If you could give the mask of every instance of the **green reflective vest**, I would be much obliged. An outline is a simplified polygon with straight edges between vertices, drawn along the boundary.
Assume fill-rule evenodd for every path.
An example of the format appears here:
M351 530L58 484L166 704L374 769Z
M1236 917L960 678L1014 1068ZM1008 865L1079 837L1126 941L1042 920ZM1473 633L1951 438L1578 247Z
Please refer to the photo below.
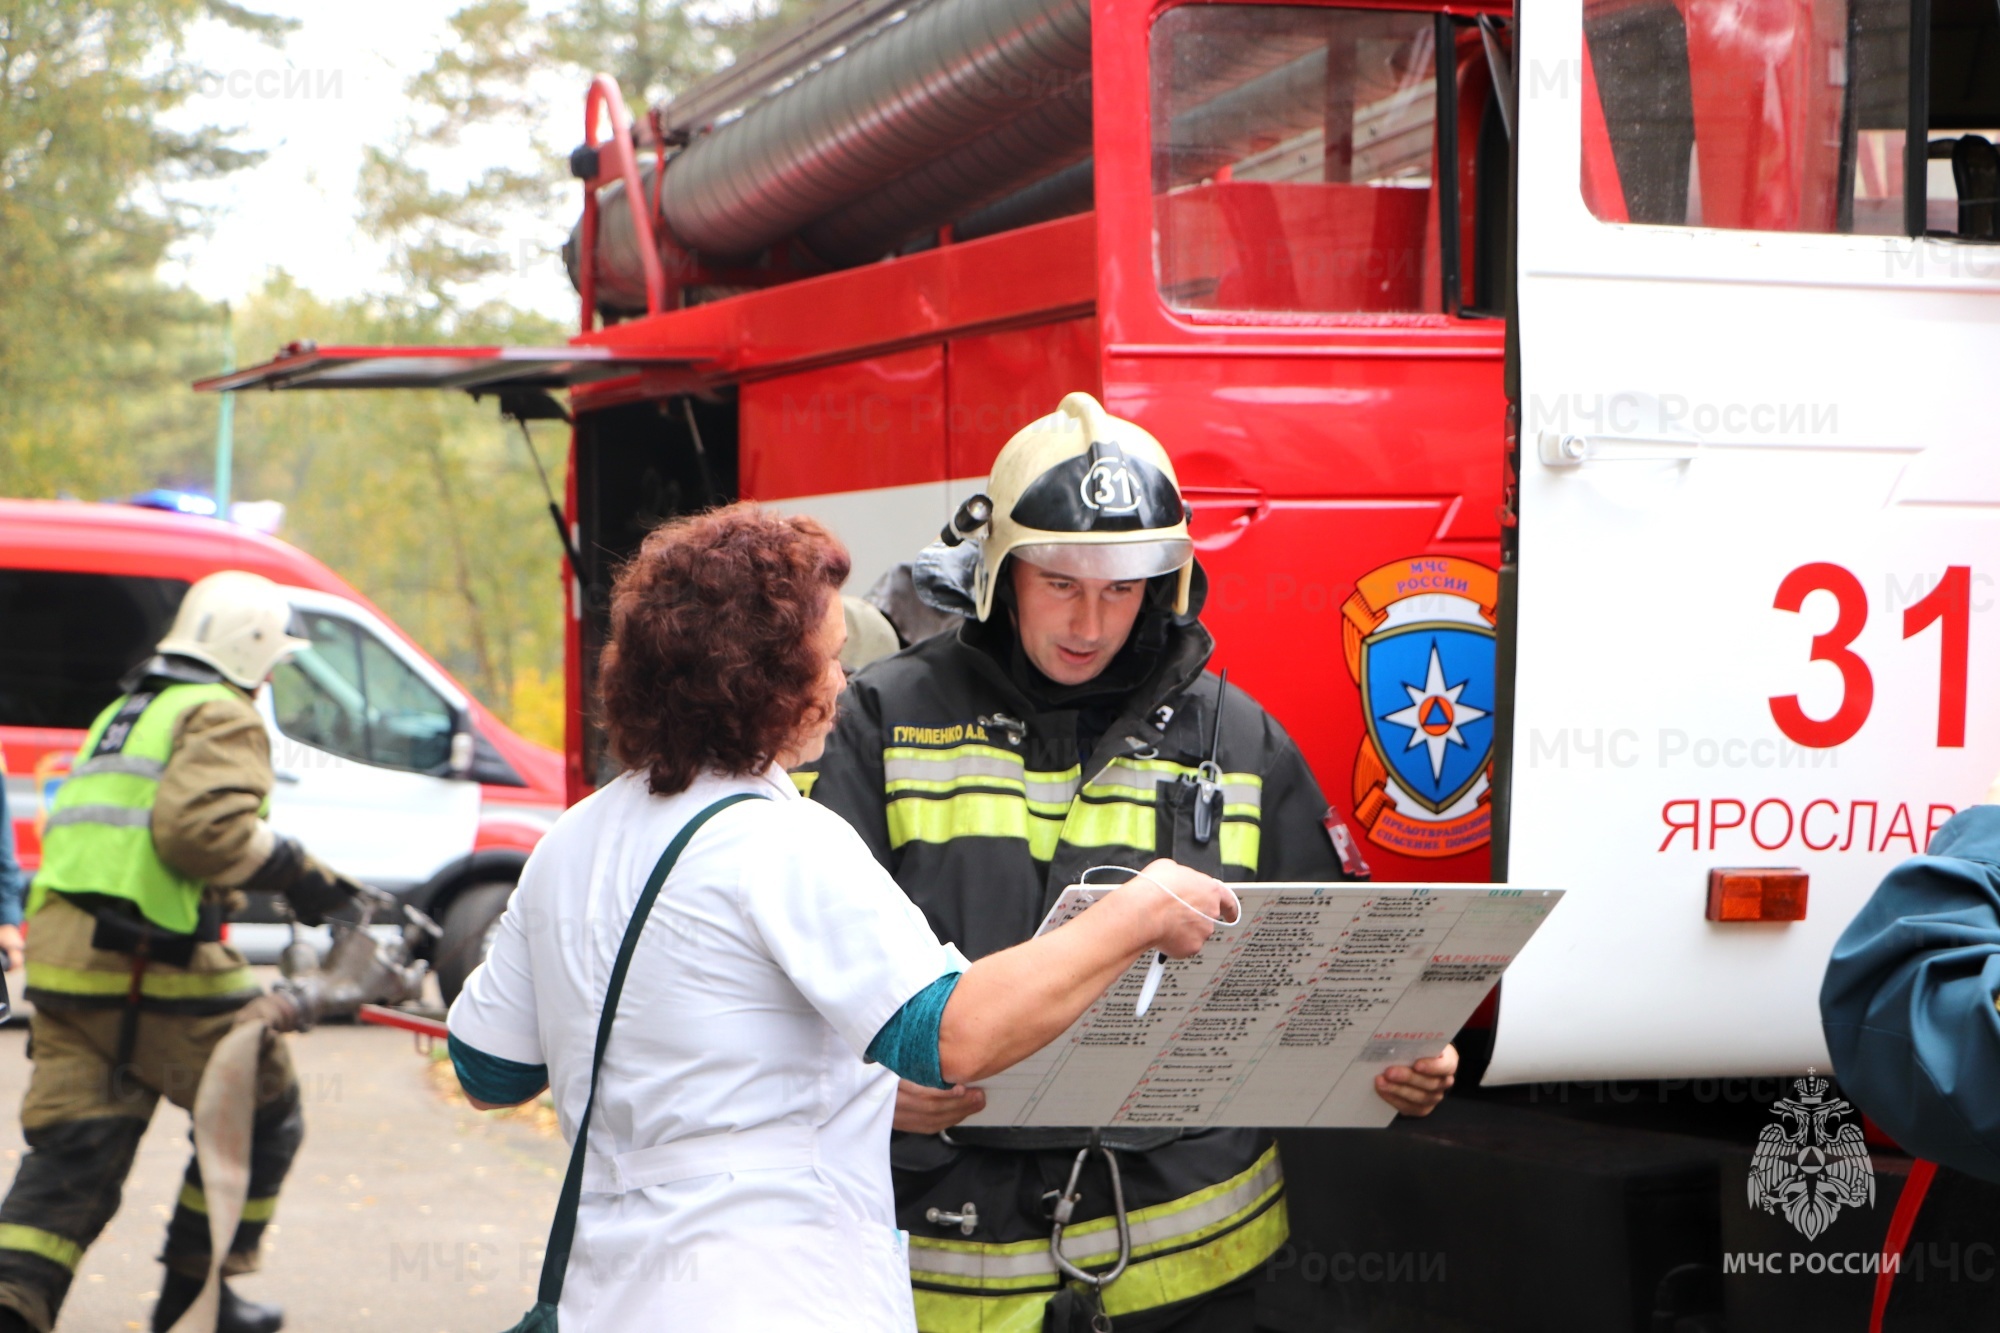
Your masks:
M172 684L156 692L144 691L115 700L96 718L69 774L58 789L44 826L42 862L29 895L28 914L38 911L51 891L94 894L130 900L154 926L183 935L195 932L204 885L173 870L158 855L151 836L151 812L172 746L177 719L189 708L207 702L238 697L228 685L218 684Z

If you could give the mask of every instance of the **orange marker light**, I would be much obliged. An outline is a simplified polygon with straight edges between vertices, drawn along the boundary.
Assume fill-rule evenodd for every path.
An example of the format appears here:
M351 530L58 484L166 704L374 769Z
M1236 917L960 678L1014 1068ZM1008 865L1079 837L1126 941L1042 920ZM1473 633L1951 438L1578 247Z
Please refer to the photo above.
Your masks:
M1809 877L1802 869L1794 868L1716 868L1709 872L1706 919L1718 922L1756 921L1798 921L1806 918Z

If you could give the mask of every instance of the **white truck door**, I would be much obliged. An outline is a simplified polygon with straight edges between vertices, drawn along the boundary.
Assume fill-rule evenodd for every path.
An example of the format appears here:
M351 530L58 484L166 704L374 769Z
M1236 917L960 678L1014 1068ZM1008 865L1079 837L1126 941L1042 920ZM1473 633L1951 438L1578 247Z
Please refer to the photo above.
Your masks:
M452 776L454 739L465 702L455 689L362 608L335 596L299 589L287 590L312 646L280 666L257 700L271 731L276 784L270 817L275 830L298 838L310 852L339 870L382 888L397 889L424 881L449 860L471 851L477 832L481 795L478 783Z
M1816 999L1830 947L1882 876L2000 772L2000 473L1993 386L2000 359L2000 247L1994 247L2000 92L1970 64L1971 36L2000 37L1993 5L1963 11L1980 35L1938 21L1912 45L1908 5L1872 0L1552 0L1527 7L1520 36L1518 198L1520 417L1518 676L1513 715L1509 880L1571 892L1505 978L1490 1082L1783 1074L1828 1066ZM1798 867L1810 877L1802 921L1707 920L1711 870ZM1951 77L1923 78L1926 55Z

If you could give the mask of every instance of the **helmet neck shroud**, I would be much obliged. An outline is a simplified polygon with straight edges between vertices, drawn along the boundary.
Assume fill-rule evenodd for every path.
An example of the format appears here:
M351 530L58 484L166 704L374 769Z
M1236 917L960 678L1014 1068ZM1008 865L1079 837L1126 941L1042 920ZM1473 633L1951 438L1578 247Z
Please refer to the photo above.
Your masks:
M177 654L155 654L136 666L119 681L119 688L126 693L134 693L148 686L163 687L176 684L204 684L225 683L242 692L242 687L228 680L219 670L207 663Z

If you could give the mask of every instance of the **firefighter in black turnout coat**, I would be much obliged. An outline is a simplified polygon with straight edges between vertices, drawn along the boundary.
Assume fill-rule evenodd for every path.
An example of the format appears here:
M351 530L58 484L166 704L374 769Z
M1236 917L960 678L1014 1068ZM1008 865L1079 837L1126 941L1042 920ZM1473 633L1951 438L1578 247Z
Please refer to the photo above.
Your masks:
M933 604L963 612L967 621L855 675L823 758L793 775L806 794L845 816L939 932L974 959L1031 937L1056 896L1090 867L1138 867L1165 856L1230 881L1346 879L1326 826L1327 804L1294 742L1252 698L1204 671L1214 642L1196 618L1203 590L1171 461L1154 437L1078 392L1012 438L996 460L986 494L966 502L941 543L918 560L918 585ZM1283 1176L1271 1136L1259 1130L1155 1131L950 1128L984 1104L975 1088L941 1092L903 1084L892 1151L900 1223L909 1230L918 1324L925 1333L1038 1333L1115 1319L1119 1333L1251 1329L1255 1271L1287 1238ZM1386 1074L1377 1089L1406 1114L1427 1114L1448 1087L1457 1054ZM1130 1261L1116 1279L1094 1286L1120 1259L1110 1173L1117 1170L1130 1227ZM1079 1192L1058 1257L1050 1246L1053 1210L1074 1177Z

